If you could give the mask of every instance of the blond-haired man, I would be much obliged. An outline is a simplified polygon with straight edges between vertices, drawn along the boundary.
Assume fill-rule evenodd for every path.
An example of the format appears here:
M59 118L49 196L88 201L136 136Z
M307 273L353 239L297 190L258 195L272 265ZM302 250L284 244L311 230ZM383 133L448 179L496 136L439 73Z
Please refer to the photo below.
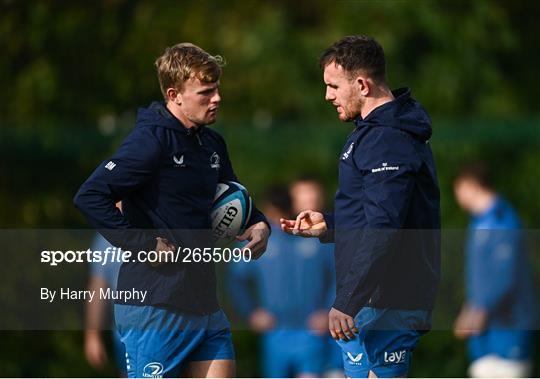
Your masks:
M127 250L164 251L208 246L208 231L210 227L210 211L217 184L224 181L238 181L233 171L224 140L219 134L205 126L215 122L220 103L219 82L222 70L221 58L213 56L193 44L184 43L168 48L156 61L159 82L165 102L154 102L147 108L139 110L135 128L111 159L104 161L81 187L74 200L76 205L110 242ZM126 364L129 377L152 377L188 375L194 377L216 376L227 377L234 375L234 356L228 320L218 304L213 263L165 262L153 266L135 259L122 264L117 285L119 291L139 290L146 293L145 299L115 300L115 319L126 350ZM254 207L246 230L238 239L249 240L247 246L256 257L265 251L270 229L263 214ZM124 205L124 217L113 205L120 199Z

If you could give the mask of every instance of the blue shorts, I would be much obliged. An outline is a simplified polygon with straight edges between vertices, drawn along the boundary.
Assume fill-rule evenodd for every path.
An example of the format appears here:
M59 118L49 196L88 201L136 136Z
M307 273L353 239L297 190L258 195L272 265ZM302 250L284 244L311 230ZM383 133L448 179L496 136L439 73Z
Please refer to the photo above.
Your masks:
M345 372L348 377L368 377L370 370L379 377L397 377L407 375L410 367L412 352L416 346L421 335L430 329L431 312L422 310L398 310L363 307L354 319L358 332L353 340L345 341L339 340L337 344L341 346Z
M507 329L503 330L488 330L479 335L470 337L468 341L469 354L472 361L476 360L484 356L494 354L504 359L517 360L521 361L531 359L534 351L534 331L526 330L512 330Z
M322 376L328 365L328 359L331 355L330 350L331 347L337 350L336 344L329 345L328 336L318 336L308 330L284 329L278 329L264 334L262 341L262 355L263 377L295 377L308 375L314 377Z
M114 304L116 326L126 349L126 369L129 377L176 377L180 376L185 363L195 361L218 360L234 360L234 354L229 323L226 316L221 310L209 315L199 315L167 308L148 306L139 306Z

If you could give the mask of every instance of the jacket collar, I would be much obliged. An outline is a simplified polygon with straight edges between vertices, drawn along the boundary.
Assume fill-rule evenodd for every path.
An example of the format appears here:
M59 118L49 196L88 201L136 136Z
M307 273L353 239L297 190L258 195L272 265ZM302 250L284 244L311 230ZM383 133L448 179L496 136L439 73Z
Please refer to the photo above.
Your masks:
M353 121L357 128L364 126L368 122L375 119L384 119L389 112L386 111L396 109L410 99L411 93L411 89L407 87L403 87L392 91L392 95L394 96L394 99L375 108L368 114L366 118L362 118L361 115L357 116Z
M176 117L170 111L163 102L156 101L151 104L149 108L154 110L158 113L163 117L171 122L171 125L174 125L174 129L186 135L192 135L201 134L205 132L206 126L200 126L196 128L188 128Z

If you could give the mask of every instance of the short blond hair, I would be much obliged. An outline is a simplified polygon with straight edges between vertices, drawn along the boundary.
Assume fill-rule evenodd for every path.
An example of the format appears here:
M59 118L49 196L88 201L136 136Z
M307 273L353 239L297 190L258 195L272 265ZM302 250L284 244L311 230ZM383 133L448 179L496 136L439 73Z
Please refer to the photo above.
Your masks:
M191 43L179 43L179 44L166 48L165 52L155 60L155 65L157 69L157 74L161 90L165 101L167 101L167 88L174 88L181 92L184 84L189 78L194 77L206 83L213 83L219 81L224 63L222 56L213 56L208 53L199 47Z

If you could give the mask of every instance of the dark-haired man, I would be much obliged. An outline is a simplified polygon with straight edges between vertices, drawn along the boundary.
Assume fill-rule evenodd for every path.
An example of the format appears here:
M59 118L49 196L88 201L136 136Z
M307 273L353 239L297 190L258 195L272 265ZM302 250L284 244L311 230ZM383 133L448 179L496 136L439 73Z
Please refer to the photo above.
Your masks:
M472 377L531 377L531 363L536 313L534 288L519 218L516 212L509 202L496 193L486 166L478 161L463 168L454 182L454 191L458 204L472 216L466 246L466 301L455 323L455 335L461 339L467 339L471 363L468 374Z
M355 126L342 151L339 162L339 186L335 200L335 211L331 214L324 214L310 210L302 211L295 220L282 220L282 230L305 237L318 237L323 242L335 240L335 260L337 280L337 292L333 307L329 314L329 330L342 348L345 370L349 377L385 376L394 377L407 375L413 350L421 334L430 327L430 317L439 280L440 251L440 223L439 192L434 161L428 142L432 131L429 117L420 104L411 98L410 90L406 88L391 91L386 82L386 64L383 49L373 38L362 36L349 36L338 41L326 50L320 60L326 86L326 100L335 105L340 121L353 121Z
M238 181L231 164L223 137L205 125L215 123L220 102L219 83L221 72L221 59L190 43L182 43L166 49L156 61L158 78L165 103L156 102L138 112L137 125L110 160L103 162L81 187L74 200L76 205L96 228L114 245L136 253L140 250L169 251L211 247L209 232L211 225L210 214L217 184L226 181ZM229 323L218 303L214 265L210 262L173 262L158 262L157 266L136 260L122 263L118 280L118 290L146 290L146 300L116 301L115 316L117 327L126 348L126 367L129 377L234 377L234 356ZM264 252L269 234L269 227L263 214L254 207L246 230L238 239L249 240L247 246L256 258ZM123 200L124 217L115 206L115 201Z

